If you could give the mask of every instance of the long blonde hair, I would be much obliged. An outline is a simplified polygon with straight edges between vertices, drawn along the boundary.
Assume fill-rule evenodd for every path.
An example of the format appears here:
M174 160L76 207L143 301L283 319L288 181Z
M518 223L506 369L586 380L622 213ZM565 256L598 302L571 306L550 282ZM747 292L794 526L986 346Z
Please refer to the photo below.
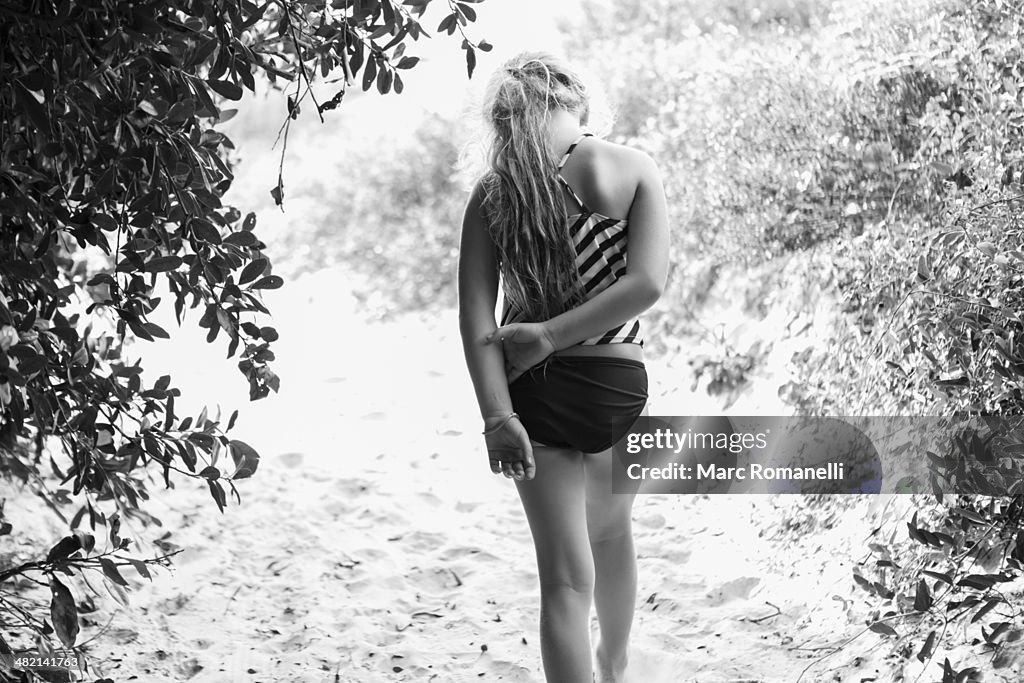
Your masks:
M585 125L589 116L589 100L586 88L578 76L553 55L540 52L525 52L509 60L490 79L484 99L484 114L492 136L488 157L489 169L483 178L484 208L492 238L498 248L501 273L509 303L524 312L527 320L544 321L576 305L583 300L567 218L567 204L558 177L558 156L550 148L548 140L549 122L553 111L560 108L579 115Z

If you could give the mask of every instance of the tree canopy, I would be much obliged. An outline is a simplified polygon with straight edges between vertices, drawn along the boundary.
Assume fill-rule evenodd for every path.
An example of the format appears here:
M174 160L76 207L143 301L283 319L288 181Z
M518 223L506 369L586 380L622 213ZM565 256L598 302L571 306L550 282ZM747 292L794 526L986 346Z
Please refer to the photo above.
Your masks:
M237 416L181 415L174 408L179 392L169 376L147 377L140 362L128 361L128 344L170 338L170 333L149 319L162 302L157 285L166 285L179 323L194 309L210 343L220 338L248 383L251 400L278 390L281 381L271 368L278 332L267 323L261 292L282 286L256 229L256 217L221 201L232 183L232 141L215 127L237 113L233 105L262 78L288 91L284 133L307 97L321 115L339 106L350 86L395 95L404 89L403 73L418 63L406 48L428 33L421 22L431 0L273 0L261 3L244 0L4 0L0 5L0 473L43 488L44 476L56 476L62 488L46 492L51 508L74 530L41 558L0 572L0 584L35 572L48 578L52 598L49 620L34 615L6 593L0 596L0 624L39 635L36 646L45 649L54 631L65 648L75 646L78 628L75 602L58 574L98 571L114 597L123 597L124 567L148 577L147 564L166 562L166 557L143 559L123 555L131 542L118 534L121 517L146 519L147 484L155 467L167 485L178 475L203 480L221 511L227 503L227 489L239 497L233 481L254 475L260 461L256 448L228 436ZM473 0L448 0L437 32L461 36L469 76L486 41L472 42L463 29L476 18ZM338 84L334 96L318 102L311 85L319 78ZM278 205L284 200L284 177L280 175L270 191ZM0 509L0 534L12 532ZM105 540L97 544L96 526L106 526ZM0 635L0 654L12 650Z

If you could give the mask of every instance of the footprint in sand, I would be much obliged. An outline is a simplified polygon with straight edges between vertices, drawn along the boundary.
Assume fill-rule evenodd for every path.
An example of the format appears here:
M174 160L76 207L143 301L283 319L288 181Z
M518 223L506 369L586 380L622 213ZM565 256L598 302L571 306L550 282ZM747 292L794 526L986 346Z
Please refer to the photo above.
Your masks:
M351 499L361 495L365 495L373 490L372 483L364 479L352 478L338 479L334 481L334 492L340 495L345 499Z
M663 651L656 651L631 647L629 666L626 675L626 683L685 683L696 682L698 678L688 678L680 672L696 671L702 665L698 661L682 656L676 655Z
M755 588L761 583L761 579L756 577L740 577L722 584L716 588L709 590L706 596L709 606L718 606L737 599L744 600L748 599Z
M455 571L447 567L431 567L427 568L415 567L410 571L404 574L405 584L416 586L417 591L425 595L435 595L446 594L462 585L462 580Z
M648 514L636 517L635 524L640 527L653 530L659 529L665 526L666 522L664 515L658 514Z
M215 644L214 641L209 640L204 638L196 638L191 641L193 648L197 650L206 650Z
M298 467L303 463L304 455L298 452L288 452L279 455L279 460L285 467L292 468Z
M401 535L395 540L400 540L402 544L408 546L410 551L416 553L427 553L443 545L447 539L446 534L435 532L431 532L416 530Z
M335 520L350 513L354 510L355 506L344 500L335 500L326 504L322 509L324 512Z
M477 563L501 561L501 558L476 546L456 546L444 549L437 559L443 562L451 562L462 559L472 558L475 564Z

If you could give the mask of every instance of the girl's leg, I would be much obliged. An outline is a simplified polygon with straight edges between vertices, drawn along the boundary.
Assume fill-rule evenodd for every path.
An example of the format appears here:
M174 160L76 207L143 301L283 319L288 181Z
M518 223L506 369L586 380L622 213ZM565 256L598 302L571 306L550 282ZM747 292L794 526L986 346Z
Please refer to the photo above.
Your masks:
M534 480L515 482L528 519L535 545L541 592L540 640L542 657L546 678L549 683L592 683L592 668L588 621L594 586L594 566L587 535L585 479L582 454L577 451L535 446L534 451L537 469Z
M636 494L635 485L629 493L612 494L613 453L607 451L585 457L587 499L586 503L588 532L595 569L595 591L594 598L600 629L600 640L596 649L597 683L620 683L623 679L627 663L629 637L635 608L637 588L637 570L631 523L631 513Z

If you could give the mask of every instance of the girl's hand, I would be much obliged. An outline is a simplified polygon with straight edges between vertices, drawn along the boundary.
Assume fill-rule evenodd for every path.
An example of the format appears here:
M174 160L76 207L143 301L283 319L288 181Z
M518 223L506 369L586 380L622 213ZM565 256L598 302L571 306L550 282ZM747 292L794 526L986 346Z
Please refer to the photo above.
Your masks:
M510 384L532 367L540 363L556 350L553 342L545 326L540 323L514 323L498 328L486 338L488 343L501 343L504 351L506 376Z
M530 439L525 428L516 416L509 420L496 432L485 436L491 470L495 474L503 473L506 477L515 479L519 481L533 479L535 472L535 463Z

